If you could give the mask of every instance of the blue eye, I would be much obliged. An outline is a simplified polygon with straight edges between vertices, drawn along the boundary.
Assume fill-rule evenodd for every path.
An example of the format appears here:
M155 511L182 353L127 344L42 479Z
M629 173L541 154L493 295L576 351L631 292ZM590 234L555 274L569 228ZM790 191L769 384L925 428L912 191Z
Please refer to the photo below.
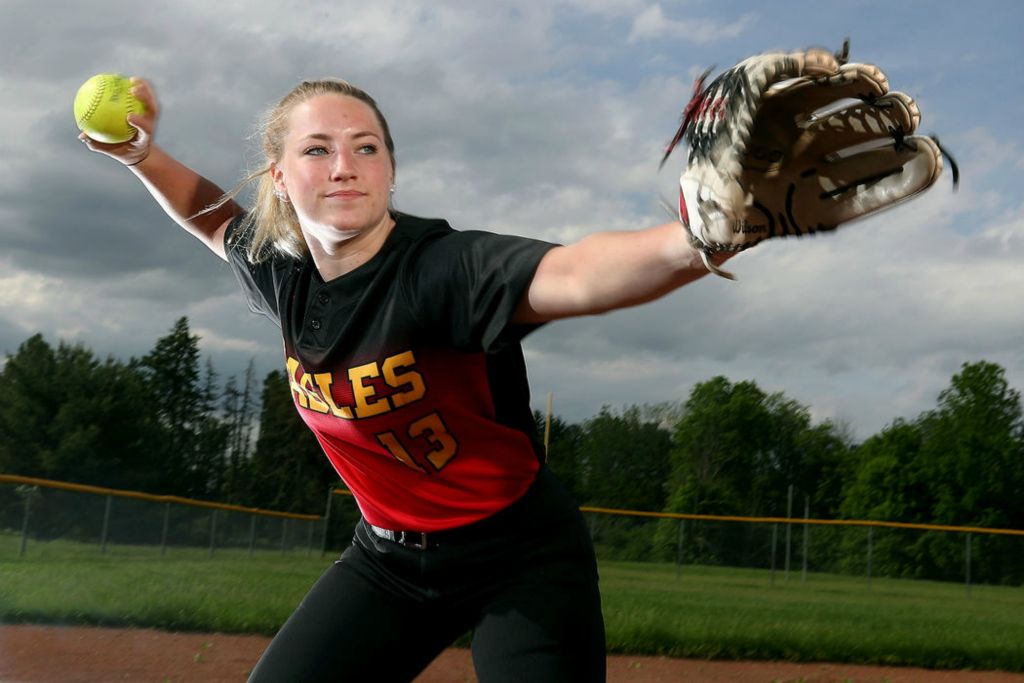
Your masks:
M327 149L322 146L312 146L314 147L307 148L304 152L304 154L316 156L321 156L327 153Z
M359 147L358 150L359 153L369 155L377 153L377 146L372 144L367 144Z

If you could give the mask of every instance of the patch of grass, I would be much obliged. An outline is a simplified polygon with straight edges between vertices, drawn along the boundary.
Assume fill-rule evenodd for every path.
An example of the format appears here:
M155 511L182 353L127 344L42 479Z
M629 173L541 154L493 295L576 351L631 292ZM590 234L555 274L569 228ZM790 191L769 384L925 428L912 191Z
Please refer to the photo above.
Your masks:
M812 573L804 583L798 577L772 584L768 571L686 566L678 580L674 565L604 561L599 568L610 652L726 659L851 662L943 668L1024 671L1024 590L1010 587L974 586L968 598L964 585L876 578L869 592L864 578ZM274 552L219 550L170 548L165 556L153 548L112 546L102 555L98 546L55 541L32 544L25 557L19 557L17 540L0 534L0 621L147 627L171 630L274 634L334 558Z
M608 563L602 565L602 590L610 650L622 652L645 651L672 656L799 661L831 661L946 668L1024 670L1024 593L1018 588L974 586L968 598L963 585L920 581L875 579L869 592L863 578L812 574L805 583L797 579L771 586L768 571L687 566L677 581L674 567L667 565Z
M211 559L208 549L170 548L165 556L154 548L110 546L104 555L97 546L58 541L35 544L25 558L0 559L0 621L150 627L171 630L274 634L330 562L317 556L256 551L251 558L247 551L218 550Z

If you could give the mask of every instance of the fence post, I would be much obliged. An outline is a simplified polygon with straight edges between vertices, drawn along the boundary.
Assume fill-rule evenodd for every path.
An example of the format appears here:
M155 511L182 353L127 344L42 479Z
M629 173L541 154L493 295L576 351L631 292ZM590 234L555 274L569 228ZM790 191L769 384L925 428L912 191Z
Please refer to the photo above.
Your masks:
M873 539L873 527L869 526L868 531L867 560L867 590L870 591L872 586L872 561Z
M24 505L24 511L19 557L25 557L27 546L27 539L31 506L31 491L27 491L25 496Z
M285 547L287 530L287 526L288 518L282 518L282 525L281 548L281 554L284 555L285 553Z
M770 585L774 587L775 581L776 559L777 535L777 524L772 524L772 531L771 554Z
M321 546L321 559L326 555L327 547L329 532L329 528L331 513L333 498L333 486L328 486L327 499L325 507L324 520L324 527Z
M111 512L112 502L112 496L107 494L106 499L105 510L101 535L101 553L105 554L106 550L109 526L109 520Z
M308 522L307 557L311 556L312 552L314 526L315 522L311 520Z
M793 485L789 484L787 494L787 513L786 536L785 566L784 575L784 580L788 583L790 570L791 554L791 538L792 522L791 524L792 512Z
M679 519L679 523L677 543L676 566L676 576L677 580L680 578L683 559L683 555L685 535L685 519Z
M972 535L968 532L965 538L965 570L966 594L969 599L971 596L971 577Z
M169 522L170 502L166 502L163 519L161 542L161 556L165 556L166 552L167 539L169 527Z
M258 515L252 513L251 518L250 528L249 549L249 557L252 557L254 553L255 535L255 531Z
M809 497L805 495L805 513L804 518L805 522L803 532L803 546L802 569L801 582L805 583L807 578L808 558L808 550L809 546L808 542L809 534Z
M210 534L209 557L212 558L214 553L215 545L217 510L213 509L211 516L210 529Z

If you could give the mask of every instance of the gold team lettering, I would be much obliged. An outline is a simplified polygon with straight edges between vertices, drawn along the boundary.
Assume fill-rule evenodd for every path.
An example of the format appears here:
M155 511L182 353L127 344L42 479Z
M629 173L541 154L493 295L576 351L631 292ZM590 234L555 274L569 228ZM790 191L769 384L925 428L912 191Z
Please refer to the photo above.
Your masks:
M375 361L350 368L345 372L343 381L347 381L351 390L351 405L339 405L332 390L337 379L334 373L305 373L299 378L300 365L297 359L289 357L287 363L289 382L297 403L302 408L348 420L354 420L374 417L408 405L422 399L426 393L426 385L422 375L414 368L416 361L411 350L384 358L382 362ZM396 431L388 430L372 435L393 457L409 467L423 474L441 471L459 452L459 441L449 432L444 420L438 412L432 412L416 418ZM383 380L384 385L395 391L385 394L378 391L380 384L372 380Z
M291 357L286 360L290 386L298 404L303 408L345 419L361 419L376 416L407 405L424 397L426 389L422 375L414 369L415 359L411 350L384 358L383 362L375 361L348 369L344 380L350 385L353 405L338 405L331 390L338 378L332 373L305 373L298 378L299 361ZM395 392L385 395L378 393L378 387L370 380L382 378L384 383Z

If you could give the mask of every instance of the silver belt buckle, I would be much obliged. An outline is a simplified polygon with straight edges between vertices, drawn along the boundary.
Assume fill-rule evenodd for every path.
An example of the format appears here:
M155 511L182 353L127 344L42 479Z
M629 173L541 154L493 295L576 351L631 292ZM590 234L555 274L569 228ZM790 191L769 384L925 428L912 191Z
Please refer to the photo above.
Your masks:
M410 532L402 531L396 533L395 541L404 546L424 551L427 547L427 534L423 532Z

